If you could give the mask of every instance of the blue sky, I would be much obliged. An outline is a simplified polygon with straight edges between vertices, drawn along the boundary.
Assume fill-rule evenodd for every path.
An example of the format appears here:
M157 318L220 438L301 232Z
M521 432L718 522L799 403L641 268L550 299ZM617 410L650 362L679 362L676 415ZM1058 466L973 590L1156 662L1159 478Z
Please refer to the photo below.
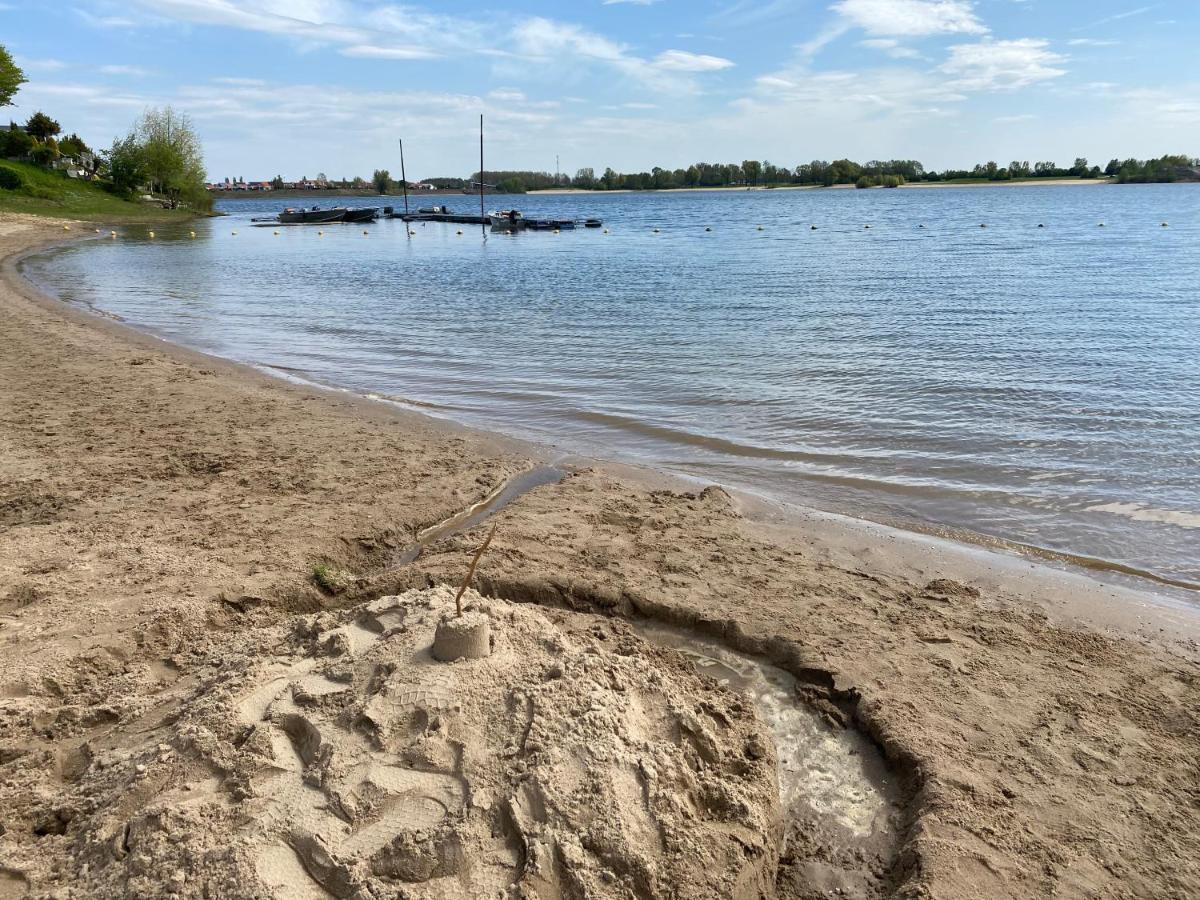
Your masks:
M365 0L42 0L0 0L0 37L31 79L7 113L16 119L42 108L95 145L107 146L146 106L169 103L190 115L200 130L211 177L367 176L379 166L398 172L397 138L404 137L409 176L465 175L477 167L475 132L480 112L488 116L489 168L553 168L558 154L564 171L609 165L624 171L753 158L791 165L816 158L916 158L937 169L983 161L1092 159L1200 152L1200 3L1195 0L620 0L396 3Z

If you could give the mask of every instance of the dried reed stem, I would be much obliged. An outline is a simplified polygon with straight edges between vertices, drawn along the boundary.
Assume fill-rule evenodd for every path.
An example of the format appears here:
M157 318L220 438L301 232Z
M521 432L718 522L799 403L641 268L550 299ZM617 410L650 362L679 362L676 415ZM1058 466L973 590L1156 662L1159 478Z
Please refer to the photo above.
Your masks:
M498 526L494 524L486 539L476 552L473 558L465 578L457 593L455 600L457 613L458 618L462 616L462 611L461 598L470 585L476 570L479 560L490 544Z

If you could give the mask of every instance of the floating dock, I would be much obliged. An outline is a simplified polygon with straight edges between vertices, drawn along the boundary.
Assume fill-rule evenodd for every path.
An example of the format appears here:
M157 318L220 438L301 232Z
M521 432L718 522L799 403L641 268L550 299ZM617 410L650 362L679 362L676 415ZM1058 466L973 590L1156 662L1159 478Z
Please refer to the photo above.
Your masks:
M458 224L489 225L492 221L492 217L486 216L450 213L417 213L395 213L385 217L401 220L407 222L440 222Z

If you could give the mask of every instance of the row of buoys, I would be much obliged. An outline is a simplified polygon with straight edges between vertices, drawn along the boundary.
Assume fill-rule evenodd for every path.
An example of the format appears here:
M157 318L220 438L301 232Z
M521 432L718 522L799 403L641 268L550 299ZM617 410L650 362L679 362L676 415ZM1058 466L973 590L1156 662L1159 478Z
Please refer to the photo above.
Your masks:
M1170 228L1168 221L1162 221L1161 228ZM154 239L157 234L153 231L148 231L148 237ZM110 234L110 238L116 238L118 234L114 229ZM198 234L194 231L190 231L189 236L194 239ZM408 230L409 236L416 236L416 230ZM1042 222L1035 227L1043 230L1046 226ZM979 227L983 229L989 228L987 223L981 223ZM814 224L810 226L810 230L814 231L818 230L818 226ZM657 234L661 233L661 229L653 228L652 233ZM869 224L864 224L864 230L869 230L873 227ZM706 226L704 232L712 232L712 226ZM238 230L231 230L231 236L238 236ZM280 236L280 230L273 230L273 236ZM324 231L317 231L317 237L324 237ZM462 236L464 232L459 228L455 235ZM1097 227L1106 227L1106 223L1099 222ZM63 230L70 231L70 225L64 225ZM603 234L610 234L610 229L604 228ZM364 230L362 235L369 236L370 231ZM918 224L918 228L923 229L927 226L923 224ZM763 231L765 227L760 225L756 230ZM100 234L102 229L96 228L95 233ZM560 230L555 228L554 233L559 234Z

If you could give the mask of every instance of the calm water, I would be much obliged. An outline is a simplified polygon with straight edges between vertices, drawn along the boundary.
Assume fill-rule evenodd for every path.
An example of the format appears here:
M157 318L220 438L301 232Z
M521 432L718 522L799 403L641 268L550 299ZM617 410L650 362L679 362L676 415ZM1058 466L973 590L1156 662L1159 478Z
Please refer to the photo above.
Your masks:
M420 404L434 413L594 455L634 460L813 506L918 527L940 526L1105 561L1173 579L1200 580L1200 185L564 196L512 198L528 214L602 217L612 234L589 230L488 237L468 226L417 225L410 240L398 221L359 227L260 229L248 220L285 205L277 200L226 202L230 217L149 240L143 230L29 261L29 274L67 300L94 305L174 341L326 383ZM472 200L455 195L441 201L469 212Z

